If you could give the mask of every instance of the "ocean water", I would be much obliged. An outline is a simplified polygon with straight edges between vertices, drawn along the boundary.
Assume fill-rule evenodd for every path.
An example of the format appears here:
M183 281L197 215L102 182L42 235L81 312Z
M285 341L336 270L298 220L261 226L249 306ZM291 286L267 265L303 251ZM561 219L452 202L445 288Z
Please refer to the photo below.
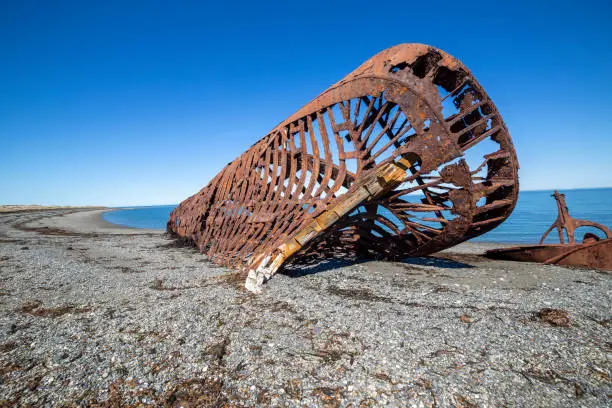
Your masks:
M513 213L504 223L488 233L473 239L474 241L508 243L537 243L545 231L555 220L557 216L557 207L551 191L524 191L519 194L519 200ZM570 215L574 218L597 222L612 228L612 188L600 188L598 189L581 189L560 191L565 194ZM165 229L169 214L176 205L166 205L162 206L134 207L121 208L103 215L104 220L112 223L139 228ZM588 227L577 229L576 238L581 240L584 233L590 231L602 236L599 231ZM547 243L558 243L557 231L553 230L547 239Z
M128 207L123 207L111 212L107 212L102 215L103 219L111 223L137 228L152 229L166 229L166 224L169 218L171 211L177 206L175 205L146 206Z
M473 239L472 241L510 243L530 243L537 244L544 233L557 218L557 205L551 191L530 191L520 192L517 205L509 218L494 230ZM600 223L612 229L612 188L599 188L597 189L580 189L559 191L565 195L566 203L571 217ZM575 238L581 241L585 232L593 232L603 238L603 233L598 230L587 227L582 227L576 230ZM559 243L558 234L555 228L548 236L545 243Z

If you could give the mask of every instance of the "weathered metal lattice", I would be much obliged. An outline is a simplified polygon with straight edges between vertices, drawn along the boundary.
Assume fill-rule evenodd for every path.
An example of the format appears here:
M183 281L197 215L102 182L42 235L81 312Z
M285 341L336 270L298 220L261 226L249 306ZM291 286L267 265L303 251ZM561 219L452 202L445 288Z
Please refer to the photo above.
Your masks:
M496 107L468 70L457 60L440 50L420 44L403 44L382 51L292 115L222 170L201 191L182 202L171 214L167 230L195 244L217 264L249 271L246 285L249 290L260 292L262 283L273 275L287 259L298 260L333 255L362 254L391 259L430 254L489 231L505 220L514 208L518 192L518 164L510 136Z

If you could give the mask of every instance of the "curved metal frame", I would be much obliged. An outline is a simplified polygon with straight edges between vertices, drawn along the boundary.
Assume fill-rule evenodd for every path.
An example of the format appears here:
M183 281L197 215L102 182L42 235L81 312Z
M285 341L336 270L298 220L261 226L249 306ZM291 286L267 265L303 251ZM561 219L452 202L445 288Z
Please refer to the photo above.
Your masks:
M286 260L345 253L370 255L392 259L429 254L454 245L493 229L508 217L516 204L518 192L518 163L510 136L496 107L470 73L459 61L440 50L421 44L403 44L382 51L292 115L226 167L200 192L182 202L171 214L167 230L192 242L218 264L251 271L246 287L255 292L261 290L261 284L272 276ZM479 158L471 167L466 158L476 152ZM420 201L414 200L413 193L421 193Z
M575 240L574 233L577 228L587 226L599 229L601 231L606 235L606 239L612 237L612 232L605 226L598 223L585 220L575 219L571 217L565 200L565 195L555 190L552 196L556 200L558 212L558 216L555 221L546 231L539 242L541 245L551 231L556 228L558 233L560 243L565 244L564 239L563 230L565 230L567 234L569 244L574 244Z
M558 212L557 220L545 231L538 245L532 245L494 249L486 251L485 256L492 259L526 262L537 262L548 264L583 266L604 270L612 270L612 233L609 228L601 224L585 220L574 219L569 215L569 211L565 201L565 195L555 190L552 196L556 200ZM605 234L606 239L590 242L576 243L574 235L577 228L585 226L597 228ZM549 233L556 228L558 233L560 244L542 244ZM563 229L567 234L569 243L564 242Z

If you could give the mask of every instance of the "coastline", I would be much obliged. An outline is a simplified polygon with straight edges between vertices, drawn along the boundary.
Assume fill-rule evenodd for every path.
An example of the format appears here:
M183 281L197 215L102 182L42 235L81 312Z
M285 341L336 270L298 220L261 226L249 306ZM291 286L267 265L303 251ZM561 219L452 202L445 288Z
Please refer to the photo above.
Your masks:
M105 209L108 207L100 206L55 206L33 205L0 205L0 214L20 212L42 211L57 210L86 210Z
M0 406L176 405L191 406L227 405L260 406L492 406L607 406L612 393L610 353L612 274L585 269L490 260L479 255L485 250L503 245L487 243L465 243L429 257L408 259L402 262L329 260L306 266L290 265L265 285L263 294L257 296L245 291L241 274L213 264L195 249L181 246L164 234L113 225L100 218L102 210L50 210L0 214Z
M118 209L109 208L99 209L80 209L80 208L68 214L62 214L55 217L47 217L43 219L26 225L28 226L39 227L58 228L70 232L80 234L102 233L109 234L154 234L165 233L165 229L150 229L126 226L109 222L103 218L103 214L114 211L124 210L124 208ZM484 253L487 250L491 249L515 246L519 244L477 241L479 242L465 242L440 252L441 253L476 254Z
M82 210L83 209L74 210L54 216L47 217L24 224L25 228L52 228L78 234L94 234L98 233L105 234L161 234L166 231L162 229L147 229L137 228L111 223L105 220L102 216L106 212L118 211L115 209L106 208L92 210L88 209Z

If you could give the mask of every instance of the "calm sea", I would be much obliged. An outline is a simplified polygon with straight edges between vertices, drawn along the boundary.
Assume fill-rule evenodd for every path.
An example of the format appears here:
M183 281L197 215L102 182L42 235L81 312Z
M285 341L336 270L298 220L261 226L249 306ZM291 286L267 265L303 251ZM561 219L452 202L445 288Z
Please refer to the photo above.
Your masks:
M537 243L544 232L555 220L557 216L556 201L551 197L552 191L526 191L520 193L519 200L511 217L493 231L474 239L476 241L508 243ZM612 228L612 188L565 190L566 201L572 217L597 222ZM175 205L121 208L116 211L105 213L102 218L112 223L139 228L164 229L170 213ZM584 232L590 231L598 232L589 228L580 228L577 234L577 238L581 239ZM555 230L549 236L546 242L553 243L558 239Z

